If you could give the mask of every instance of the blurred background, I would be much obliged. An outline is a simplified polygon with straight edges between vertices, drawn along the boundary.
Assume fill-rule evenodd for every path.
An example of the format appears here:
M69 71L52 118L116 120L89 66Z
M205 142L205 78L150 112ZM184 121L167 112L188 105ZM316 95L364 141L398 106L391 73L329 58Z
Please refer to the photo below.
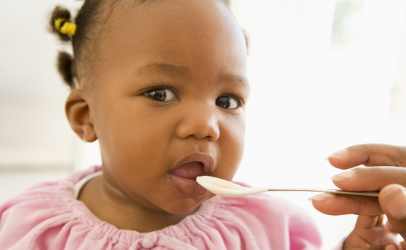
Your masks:
M340 172L327 164L326 157L336 151L351 145L365 143L382 143L406 145L406 135L403 131L406 123L406 0L231 0L233 11L238 21L249 37L249 74L252 90L247 110L247 135L245 156L235 179L256 186L283 187L307 187L334 188L329 178ZM63 45L46 30L47 16L56 4L62 4L75 12L83 2L71 0L16 0L10 1L0 0L0 7L0 149L0 203L40 181L56 180L66 176L73 171L84 169L101 163L97 142L89 144L82 143L71 130L64 115L64 103L69 91L56 72L55 61L58 50L70 50L69 46ZM307 199L314 194L308 193L272 193L298 204L316 219L323 237L323 249L330 249L352 230L356 217L351 215L331 217L315 211Z

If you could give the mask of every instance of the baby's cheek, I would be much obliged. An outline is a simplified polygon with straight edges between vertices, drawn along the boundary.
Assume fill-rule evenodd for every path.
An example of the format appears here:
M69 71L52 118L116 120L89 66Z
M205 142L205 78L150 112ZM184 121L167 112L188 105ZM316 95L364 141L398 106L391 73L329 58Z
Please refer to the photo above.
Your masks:
M245 122L244 124L238 127L238 129L232 131L229 136L231 138L229 139L230 143L227 144L227 147L229 147L227 151L231 153L235 159L236 158L239 162L241 159L244 151L245 141Z
M244 133L238 135L236 134L230 134L229 140L225 140L221 150L221 154L219 154L219 163L217 167L215 176L228 180L231 180L234 176L241 162L244 150Z

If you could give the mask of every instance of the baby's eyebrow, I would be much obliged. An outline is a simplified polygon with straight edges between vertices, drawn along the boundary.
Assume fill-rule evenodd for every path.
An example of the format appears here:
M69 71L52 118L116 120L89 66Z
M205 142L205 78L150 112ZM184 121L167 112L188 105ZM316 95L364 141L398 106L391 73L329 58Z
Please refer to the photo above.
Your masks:
M138 69L137 75L142 76L154 76L160 73L169 74L173 74L182 77L186 79L192 79L192 73L188 68L172 64L164 63L157 63L153 62L155 63L150 63ZM224 73L219 75L218 82L230 83L240 85L240 87L249 89L249 84L247 80L243 77L238 76L233 74Z
M231 83L235 84L240 85L240 87L246 88L249 89L250 87L250 85L248 81L243 77L237 76L239 75L227 74L222 74L219 76L219 80L220 82Z
M137 74L141 76L153 76L159 73L174 74L188 79L192 78L192 75L189 69L179 66L171 64L161 63L151 63L138 69Z

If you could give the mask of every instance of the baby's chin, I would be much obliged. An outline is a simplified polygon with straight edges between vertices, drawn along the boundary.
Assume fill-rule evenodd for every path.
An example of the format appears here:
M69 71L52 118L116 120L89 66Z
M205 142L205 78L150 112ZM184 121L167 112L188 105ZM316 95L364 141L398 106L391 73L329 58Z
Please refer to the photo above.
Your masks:
M210 193L203 197L199 198L199 200L187 198L186 201L180 202L175 202L175 201L168 206L165 206L164 208L160 208L164 211L169 214L176 215L191 215L198 211L201 205L206 201L215 196L214 194Z

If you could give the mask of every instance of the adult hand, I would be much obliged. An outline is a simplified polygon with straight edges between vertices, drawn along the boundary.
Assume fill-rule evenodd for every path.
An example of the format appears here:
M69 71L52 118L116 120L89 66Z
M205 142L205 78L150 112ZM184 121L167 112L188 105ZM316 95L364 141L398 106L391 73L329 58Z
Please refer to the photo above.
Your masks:
M359 215L354 230L350 233L343 244L342 250L361 250L372 249L377 250L381 249L390 250L395 250L402 249L402 246L398 244L397 233L388 223L386 224L383 223L384 215L374 216L365 216Z
M313 206L322 213L333 215L352 214L375 216L385 213L391 226L406 239L406 147L376 144L369 144L367 145L356 145L337 152L328 157L329 162L335 167L341 169L352 169L339 174L332 178L335 185L341 189L352 191L380 191L379 198L352 196L345 196L326 194L322 194L312 197ZM363 164L365 167L355 167ZM406 250L406 244L403 242L405 248Z

